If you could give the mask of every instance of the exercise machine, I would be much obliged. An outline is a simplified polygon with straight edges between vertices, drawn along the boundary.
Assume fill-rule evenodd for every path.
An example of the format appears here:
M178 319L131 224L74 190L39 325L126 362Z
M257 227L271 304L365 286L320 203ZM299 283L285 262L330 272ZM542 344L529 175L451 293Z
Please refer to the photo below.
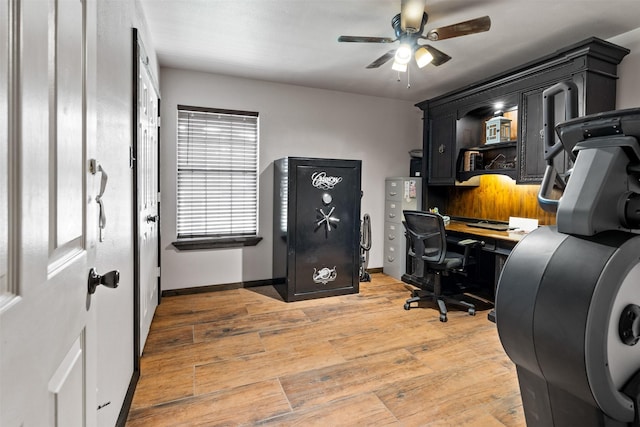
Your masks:
M556 213L556 226L540 227L522 239L509 256L499 279L495 302L497 328L502 345L516 367L527 427L640 426L640 256L640 109L621 110L574 118L577 107L577 87L565 81L543 92L543 108L546 170L538 197L541 208ZM568 119L554 128L554 96L564 94ZM573 162L573 168L565 176L557 173L554 163L562 152ZM552 198L554 186L564 190L558 199ZM555 128L559 140L552 134Z

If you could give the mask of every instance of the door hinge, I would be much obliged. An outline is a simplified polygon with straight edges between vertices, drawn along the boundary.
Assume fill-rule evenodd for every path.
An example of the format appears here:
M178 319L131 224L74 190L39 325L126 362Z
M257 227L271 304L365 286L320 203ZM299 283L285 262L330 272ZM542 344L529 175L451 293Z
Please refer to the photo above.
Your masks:
M158 266L156 270L156 274L158 278L159 277L161 276L161 268Z
M134 165L134 163L136 159L134 155L134 151L133 146L130 146L129 149L129 156L130 166L129 164L130 169L133 169Z
M160 127L161 127L161 118L159 115L157 118L157 126Z
M161 192L158 192L157 195L157 203L161 203Z

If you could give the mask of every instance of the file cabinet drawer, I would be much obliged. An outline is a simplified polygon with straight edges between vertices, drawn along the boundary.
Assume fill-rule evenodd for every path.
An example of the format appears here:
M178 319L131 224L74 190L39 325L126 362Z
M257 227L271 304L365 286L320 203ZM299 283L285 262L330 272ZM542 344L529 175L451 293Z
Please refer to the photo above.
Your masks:
M385 250L385 263L390 264L395 264L399 263L400 257L400 249L398 245L389 244Z
M403 179L394 180L385 180L385 199L395 201L401 201L403 192Z
M399 224L403 221L402 206L402 202L391 201L387 200L385 203L385 221L393 222Z
M387 244L393 245L402 246L401 243L403 243L405 239L405 233L404 226L401 224L389 222L385 222L385 239Z
M406 255L406 240L404 231L404 227L402 224L385 221L385 228L384 253L383 268L383 272L388 275L398 279L405 273Z

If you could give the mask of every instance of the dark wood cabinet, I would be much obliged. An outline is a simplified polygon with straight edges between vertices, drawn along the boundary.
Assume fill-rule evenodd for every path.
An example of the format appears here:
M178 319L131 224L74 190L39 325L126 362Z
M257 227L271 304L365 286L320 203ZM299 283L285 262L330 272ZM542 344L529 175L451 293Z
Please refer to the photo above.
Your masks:
M629 50L597 38L591 38L557 51L552 54L453 92L416 104L424 113L423 151L429 155L426 174L428 186L450 185L473 176L489 173L501 173L516 179L517 183L531 184L540 182L544 173L544 142L541 135L542 127L542 94L545 89L561 81L572 80L578 87L579 103L578 114L583 115L615 109L617 66ZM492 116L498 102L503 104L502 108L512 112L517 118L512 125L513 141L509 144L500 143L489 146L484 144L484 122ZM481 152L483 165L470 171L464 157L469 150ZM564 121L564 100L559 98L555 100L556 124ZM558 170L563 171L570 167L568 160L558 157Z

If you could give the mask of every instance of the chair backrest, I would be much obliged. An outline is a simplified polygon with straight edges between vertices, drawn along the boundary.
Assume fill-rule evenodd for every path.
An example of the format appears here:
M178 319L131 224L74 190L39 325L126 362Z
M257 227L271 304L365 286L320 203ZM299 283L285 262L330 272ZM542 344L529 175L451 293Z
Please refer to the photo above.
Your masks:
M405 220L405 225L408 232L413 250L418 258L422 258L426 262L434 264L440 264L444 263L447 252L446 235L444 221L441 215L429 212L405 210L403 212Z

